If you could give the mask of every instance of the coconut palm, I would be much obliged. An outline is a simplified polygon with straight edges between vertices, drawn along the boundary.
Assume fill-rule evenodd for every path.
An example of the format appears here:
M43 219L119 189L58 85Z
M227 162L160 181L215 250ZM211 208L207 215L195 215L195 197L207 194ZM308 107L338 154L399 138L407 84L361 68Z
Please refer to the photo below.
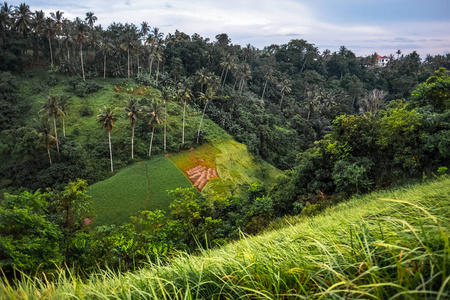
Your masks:
M167 102L172 101L175 97L175 90L170 87L163 87L162 92L162 98L164 102L164 151L166 151L167 138Z
M158 41L158 45L156 49L155 57L157 60L157 64L156 81L156 86L158 86L158 82L159 72L160 63L163 59L163 39L159 39Z
M184 99L183 121L182 136L182 142L184 145L184 141L185 133L184 135L185 125L185 121L186 107L187 101L192 99L192 94L190 89L187 85L182 89L178 90L178 96L182 99Z
M93 27L93 26L96 21L97 21L97 17L95 16L93 12L87 12L86 15L85 21L88 23L91 28L92 31Z
M200 83L201 87L201 93L203 93L203 86L208 83L209 79L211 75L209 71L203 67L199 70L197 70L196 74L195 74L197 78L197 82Z
M291 92L291 89L292 85L289 79L284 75L280 84L281 90L281 97L279 105L281 110L281 108L283 99L285 94L287 94Z
M59 34L61 32L64 20L63 15L65 13L58 10L56 13L51 12L50 14L52 19L53 19L55 24L56 30L56 32Z
M23 3L16 7L16 8L13 14L15 18L15 27L16 27L18 31L22 32L23 35L26 36L30 29L32 17L32 13L28 4Z
M150 30L150 25L149 27L148 22L144 21L141 24L141 33L142 37L144 37L145 38Z
M134 31L132 27L129 27L122 36L122 38L123 42L119 45L122 50L127 52L127 60L128 74L128 78L130 78L130 49L135 48L136 37L136 33Z
M106 63L107 55L114 46L112 44L110 39L105 37L101 41L100 47L100 51L103 53L104 59L104 78L106 78Z
M104 108L99 110L100 112L97 116L97 122L102 125L100 126L108 131L108 135L109 145L110 155L111 173L113 173L113 158L112 153L111 136L111 132L114 127L115 127L115 123L118 119L116 115L115 110L118 108L111 109L105 106L104 107Z
M197 140L197 145L199 142L199 137L202 124L208 103L213 100L217 98L214 91L210 88L208 88L205 93L200 93L200 99L204 101L205 103L205 104L201 120L199 126Z
M80 55L82 71L83 81L85 81L85 76L83 58L83 43L85 43L87 38L86 31L86 26L80 19L77 25L77 30L76 41L80 46Z
M150 115L151 117L148 124L152 127L152 131L150 143L149 152L149 158L151 155L153 138L154 134L155 127L163 122L163 117L164 113L162 103L159 101L153 101L151 104L151 110Z
M49 43L49 47L51 59L51 65L53 65L54 64L52 50L51 38L55 36L56 26L55 27L55 23L52 18L48 18L44 21L46 22L43 24L42 32L47 38Z
M48 115L48 116L53 118L55 138L57 142L57 151L59 152L58 138L57 133L56 123L56 119L60 117L64 114L61 108L60 104L61 96L51 95L49 95L46 102L44 102L41 111Z
M225 86L225 84L227 76L229 70L234 67L236 56L228 54L227 56L223 57L221 62L220 65L223 69L222 74L223 76L223 74L225 70L225 75L223 80L223 84L221 85ZM222 75L221 77L222 79Z
M264 65L263 68L265 83L262 94L261 101L262 103L264 100L264 96L268 82L271 82L274 78L273 74L274 72L273 66L268 64L269 65Z
M41 10L39 11L35 11L34 16L32 20L31 30L33 33L33 57L36 61L37 60L39 51L39 37L41 33L42 33L45 26L45 13ZM0 14L0 18L1 20L1 16Z
M70 98L66 96L60 96L59 103L59 108L61 112L61 116L63 125L63 136L66 137L65 126L65 118L68 114L68 107L70 103L69 102Z
M131 152L131 158L134 159L134 132L137 120L141 117L142 113L142 107L139 101L139 100L130 97L127 102L125 107L126 115L129 121L132 128Z
M39 123L37 125L37 132L41 142L42 143L46 145L47 149L50 165L52 165L52 161L50 151L50 145L52 141L57 141L57 140L51 133L51 125L49 121L48 116L44 115L41 119Z
M306 95L304 105L305 109L308 111L307 120L308 121L311 115L311 113L313 113L316 111L320 104L322 96L322 92L318 86L314 85L313 85L306 88Z

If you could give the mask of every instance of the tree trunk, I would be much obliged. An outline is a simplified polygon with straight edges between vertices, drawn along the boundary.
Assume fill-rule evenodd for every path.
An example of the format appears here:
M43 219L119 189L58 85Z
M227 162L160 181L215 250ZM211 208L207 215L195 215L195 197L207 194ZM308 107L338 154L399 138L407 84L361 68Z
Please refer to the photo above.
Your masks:
M85 81L85 75L83 61L83 56L82 47L82 43L80 43L80 53L81 63L82 69L83 81Z
M205 104L205 105L202 116L199 126L197 140L197 145L199 142L199 137L202 123L205 113L208 103L207 101Z
M47 150L49 158L50 165L52 165L52 161L49 149L50 147L49 143L47 143Z
M164 127L164 151L166 151L166 138L167 122L167 101L165 101L165 112Z
M137 72L138 76L139 74L140 69L139 71L140 64L139 59L139 52L138 50L137 57Z
M127 50L128 56L128 63L127 61L128 65L128 78L130 78L130 65L129 50L129 45Z
M133 125L132 128L132 138L131 153L131 158L134 159L134 133L135 125Z
M235 81L233 87L233 91L234 91L238 80L237 76L235 79Z
M104 80L106 77L106 54L105 52L104 59Z
M53 59L52 51L51 42L51 38L50 37L48 38L49 42L49 46L51 58L51 65L53 65L54 64Z
M66 137L65 130L65 120L63 116L62 120L63 124L63 136Z
M70 60L70 48L69 47L67 48L68 60Z
M150 62L149 73L150 77L152 72L153 59L154 59L152 55Z
M158 58L157 66L156 81L156 88L158 86L158 82L159 72L159 68L160 62Z
M151 138L149 150L149 157L151 156L152 144L154 134L155 126L153 126Z
M225 86L226 78L227 78L228 68L226 68L226 70L223 82L223 88Z
M220 82L222 82L222 80L224 73L225 69L225 67L222 71L220 79Z
M53 120L54 118L54 129L56 141L57 149L58 153L59 151L59 147L57 134L56 123L56 119L54 116Z
M109 144L110 156L111 172L112 174L113 172L113 161L112 150L111 141L110 132L112 131L108 131Z
M262 95L261 100L264 100L264 96L267 85L268 80L266 80L263 91Z
M185 120L186 104L187 100L185 99L184 105L183 120L182 136L182 144L184 144L184 134L185 124Z
M282 102L284 97L284 93L282 91L282 94L279 106L280 106L280 110L281 108Z

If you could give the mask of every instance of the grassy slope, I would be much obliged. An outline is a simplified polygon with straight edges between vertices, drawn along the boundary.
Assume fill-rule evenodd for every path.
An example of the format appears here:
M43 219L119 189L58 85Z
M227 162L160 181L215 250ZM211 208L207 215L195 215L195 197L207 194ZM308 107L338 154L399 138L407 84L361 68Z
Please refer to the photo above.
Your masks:
M120 171L118 174L106 180L96 183L89 187L88 191L88 195L92 196L94 211L96 214L93 225L122 224L130 219L129 217L143 210L154 210L158 209L168 211L169 209L170 199L166 191L175 189L180 187L184 188L192 186L190 182L178 168L167 158L163 156L158 156L148 161L137 163ZM150 192L146 207L145 201L147 193L147 182L146 171L148 174Z
M420 298L447 299L450 295L450 248L449 243L450 221L450 178L429 183L391 191L384 191L351 200L329 209L317 217L301 219L296 217L289 219L290 226L254 237L246 237L239 241L215 250L204 250L200 256L181 255L166 265L152 265L145 269L125 274L101 273L84 283L61 273L59 284L46 285L29 281L16 290L0 285L0 292L11 298L34 294L36 289L43 295L56 299L72 297L180 299L219 299L256 298L275 299L298 298L352 299L356 298L373 299L415 299Z

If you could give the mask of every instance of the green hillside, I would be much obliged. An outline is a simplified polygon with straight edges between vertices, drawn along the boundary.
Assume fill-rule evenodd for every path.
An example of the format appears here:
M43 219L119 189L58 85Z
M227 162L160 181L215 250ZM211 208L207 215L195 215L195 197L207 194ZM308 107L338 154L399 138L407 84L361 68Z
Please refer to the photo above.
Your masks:
M422 299L426 298L445 299L449 297L450 269L448 262L450 255L449 237L450 227L450 178L390 191L384 191L353 199L327 210L320 215L312 218L293 218L285 220L285 227L254 237L244 237L239 241L215 250L204 250L200 256L179 255L166 265L155 264L138 271L122 274L103 272L83 283L69 275L61 274L57 283L45 284L25 279L16 289L0 283L0 294L15 298L38 293L49 299L102 297L106 298L187 299L244 298L278 299L295 298L352 299L357 298L372 299Z
M106 180L96 183L89 187L88 194L92 197L95 216L93 225L122 224L129 220L130 215L134 215L143 210L169 210L170 200L167 191L179 188L191 187L191 184L181 171L166 157L160 156L147 161L137 163L122 170L116 175Z

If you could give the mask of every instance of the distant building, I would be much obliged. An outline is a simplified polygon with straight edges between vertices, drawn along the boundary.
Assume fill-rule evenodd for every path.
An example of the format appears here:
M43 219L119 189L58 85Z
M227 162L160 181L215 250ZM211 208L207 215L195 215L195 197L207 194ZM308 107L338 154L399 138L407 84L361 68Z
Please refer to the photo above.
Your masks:
M378 61L377 62L377 66L383 67L387 66L387 65L390 60L390 58L386 56L382 56L378 55L377 57Z

